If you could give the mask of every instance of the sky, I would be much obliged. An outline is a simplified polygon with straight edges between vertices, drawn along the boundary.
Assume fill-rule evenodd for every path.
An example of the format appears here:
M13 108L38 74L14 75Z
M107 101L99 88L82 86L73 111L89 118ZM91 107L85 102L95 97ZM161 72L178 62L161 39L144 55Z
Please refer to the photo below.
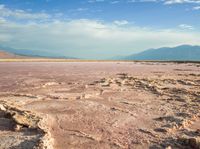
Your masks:
M51 52L56 54L58 53L63 56L67 56L80 58L99 59L104 59L122 55L128 55L140 52L147 49L163 47L171 47L185 44L196 45L200 45L200 0L0 0L0 45L20 49Z

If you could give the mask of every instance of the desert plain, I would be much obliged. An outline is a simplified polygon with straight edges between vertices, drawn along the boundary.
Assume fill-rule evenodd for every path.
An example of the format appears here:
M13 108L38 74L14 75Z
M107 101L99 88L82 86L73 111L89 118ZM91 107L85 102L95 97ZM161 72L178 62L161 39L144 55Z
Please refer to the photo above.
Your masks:
M156 62L0 62L0 149L33 149L31 148L46 149L163 149L200 149L200 64L196 63L178 63Z

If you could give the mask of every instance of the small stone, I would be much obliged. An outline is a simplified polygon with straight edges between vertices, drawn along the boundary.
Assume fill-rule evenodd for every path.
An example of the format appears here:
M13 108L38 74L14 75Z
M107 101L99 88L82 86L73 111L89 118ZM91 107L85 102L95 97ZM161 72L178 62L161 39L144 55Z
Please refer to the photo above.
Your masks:
M154 131L159 132L161 132L166 133L168 131L165 129L161 128L157 128L155 129L154 130Z
M200 149L200 138L190 138L189 141L190 146L197 149Z
M198 137L193 137L191 138L187 136L181 136L183 137L179 138L179 142L180 141L186 145L188 145L193 148L196 149L200 149L200 138Z
M6 109L1 103L0 105L0 110L5 111L6 111Z
M16 131L20 131L22 127L21 125L16 125L15 128Z
M173 147L169 146L164 149L173 149L171 148Z

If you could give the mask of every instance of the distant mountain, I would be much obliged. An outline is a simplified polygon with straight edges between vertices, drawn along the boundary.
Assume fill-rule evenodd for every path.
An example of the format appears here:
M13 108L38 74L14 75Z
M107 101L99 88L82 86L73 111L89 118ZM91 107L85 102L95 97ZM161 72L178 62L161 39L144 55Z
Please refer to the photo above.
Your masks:
M200 46L180 45L182 46L172 47L174 48L166 47L165 47L157 49L150 49L137 54L134 54L129 56L123 57L120 59L127 60L155 60L172 61L200 61Z
M50 58L56 58L71 59L76 59L78 58L64 56L60 54L42 51L35 50L21 49L16 49L4 46L0 46L0 50L3 51L17 55L22 56L35 57Z
M19 55L7 52L3 51L0 50L0 59L15 59L26 58L30 58L28 57Z

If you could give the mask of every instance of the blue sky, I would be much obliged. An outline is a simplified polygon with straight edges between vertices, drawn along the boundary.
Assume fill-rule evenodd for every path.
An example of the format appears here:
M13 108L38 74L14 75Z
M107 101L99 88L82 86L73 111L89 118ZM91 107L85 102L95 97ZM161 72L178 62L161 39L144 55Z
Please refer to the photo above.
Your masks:
M184 44L189 44L196 45L200 43L200 18L200 0L75 0L0 0L0 45L9 46L9 47L34 50L42 50L55 53L60 53L66 56L72 56L84 58L107 58L119 55L127 55L145 50L151 48L156 48L164 46L174 46Z

